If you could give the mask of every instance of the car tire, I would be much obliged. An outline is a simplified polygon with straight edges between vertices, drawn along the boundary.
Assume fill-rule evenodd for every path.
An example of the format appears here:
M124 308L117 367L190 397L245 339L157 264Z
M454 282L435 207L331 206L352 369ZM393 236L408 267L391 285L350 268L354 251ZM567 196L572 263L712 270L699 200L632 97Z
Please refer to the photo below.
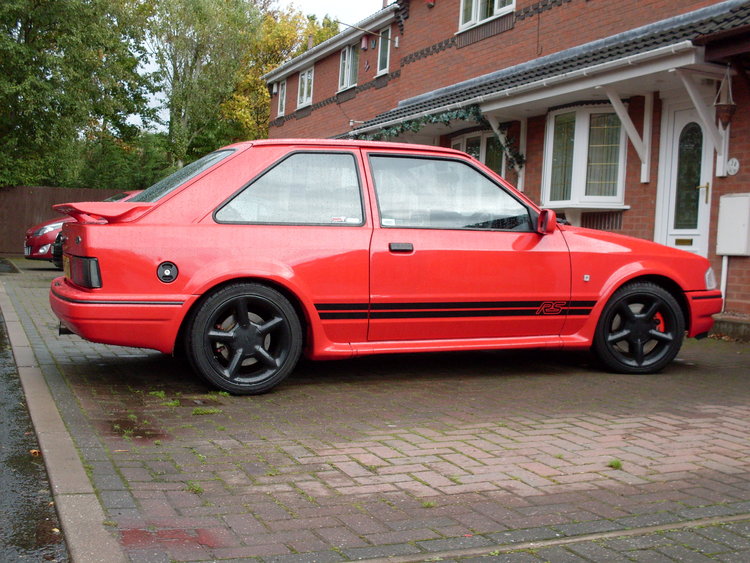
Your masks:
M186 333L185 347L189 361L196 372L212 385L234 394L259 394L267 392L287 377L295 367L302 351L302 331L300 322L293 306L281 293L267 286L254 283L241 283L224 287L208 295L195 312L189 321Z
M685 326L684 314L676 300L670 293L658 285L648 282L636 282L624 286L615 292L604 308L598 322L593 344L593 350L600 360L614 372L640 374L658 372L674 359L681 347L684 336Z

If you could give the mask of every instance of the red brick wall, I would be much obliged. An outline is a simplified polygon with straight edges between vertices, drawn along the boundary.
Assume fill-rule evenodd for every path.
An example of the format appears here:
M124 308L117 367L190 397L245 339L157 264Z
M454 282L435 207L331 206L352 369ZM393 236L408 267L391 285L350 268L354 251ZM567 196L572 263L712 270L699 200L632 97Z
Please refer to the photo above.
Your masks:
M365 121L396 106L399 101L471 78L527 61L652 22L714 4L712 0L683 0L676 2L665 0L596 0L571 0L542 13L516 20L513 29L462 48L448 48L403 65L401 59L455 37L458 26L459 0L439 0L431 10L421 1L410 2L409 17L404 23L404 34L399 36L399 48L391 47L390 72L400 71L400 76L392 80L384 88L372 88L358 93L354 99L341 103L330 103L299 119L293 117L280 125L275 122L278 98L272 97L270 137L330 137L350 131L349 120ZM338 88L339 56L338 52L315 64L313 104L332 98ZM377 68L377 48L360 52L358 86L374 81ZM295 73L288 78L286 115L291 117L296 111L297 77ZM516 13L534 4L534 0L517 0ZM399 27L393 24L392 37L399 35ZM366 60L370 66L369 72L364 70Z
M745 110L750 104L750 95L747 88L748 84L740 79L735 79L733 91L735 101L740 109L735 114L731 123L729 157L737 158L740 163L740 169L737 175L721 178L715 177L712 183L712 234L709 245L710 256L718 277L721 271L722 259L715 256L716 242L716 227L718 223L719 202L722 195L734 193L750 193L750 111ZM726 311L750 314L750 257L729 257Z

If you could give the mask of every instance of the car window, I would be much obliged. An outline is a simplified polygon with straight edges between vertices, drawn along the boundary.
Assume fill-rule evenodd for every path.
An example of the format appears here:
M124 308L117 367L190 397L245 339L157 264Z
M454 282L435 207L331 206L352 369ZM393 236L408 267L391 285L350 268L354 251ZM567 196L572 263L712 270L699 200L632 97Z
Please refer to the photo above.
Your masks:
M202 172L234 152L233 150L220 150L208 154L178 170L154 184L128 201L134 202L153 202L159 199Z
M214 216L218 222L246 223L335 225L361 225L363 221L363 210L360 186L354 154L349 153L294 153L266 172L225 204Z
M457 160L393 156L371 155L370 160L380 212L382 226L388 227L446 229L531 230L528 209L500 186L466 163Z

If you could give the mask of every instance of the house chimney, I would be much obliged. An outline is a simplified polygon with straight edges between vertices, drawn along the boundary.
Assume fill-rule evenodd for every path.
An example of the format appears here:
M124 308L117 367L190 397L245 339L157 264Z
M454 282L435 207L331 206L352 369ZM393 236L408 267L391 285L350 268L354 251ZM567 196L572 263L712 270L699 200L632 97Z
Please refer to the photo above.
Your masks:
M389 3L389 0L383 0L383 1L382 5L383 9L387 7Z

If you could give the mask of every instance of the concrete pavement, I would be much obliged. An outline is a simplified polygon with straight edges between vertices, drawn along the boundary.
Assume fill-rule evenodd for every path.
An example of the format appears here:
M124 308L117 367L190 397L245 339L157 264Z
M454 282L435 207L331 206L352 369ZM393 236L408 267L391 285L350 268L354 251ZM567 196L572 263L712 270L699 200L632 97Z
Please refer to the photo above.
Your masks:
M56 336L57 323L47 304L49 281L58 274L41 263L13 260L20 272L0 275L0 303L50 475L68 545L75 561L247 561L447 560L518 561L750 561L750 348L747 344L709 340L688 342L676 362L660 375L631 376L602 373L585 354L532 351L374 357L334 363L303 363L288 381L272 393L258 397L233 397L207 389L184 364L154 352L88 343L74 336Z

